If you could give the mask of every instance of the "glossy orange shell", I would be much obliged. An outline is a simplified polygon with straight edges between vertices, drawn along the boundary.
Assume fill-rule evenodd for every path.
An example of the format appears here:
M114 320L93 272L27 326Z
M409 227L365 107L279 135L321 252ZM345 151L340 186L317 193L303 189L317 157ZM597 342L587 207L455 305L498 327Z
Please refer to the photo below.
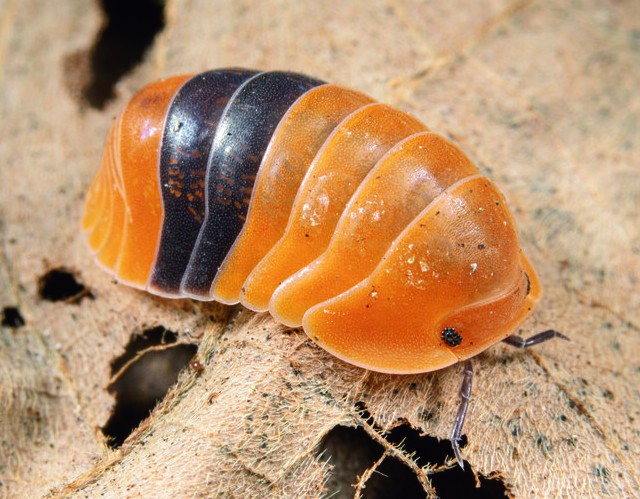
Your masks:
M227 84L228 95L210 105L219 107L219 123L213 123L208 150L191 153L188 173L182 161L184 146L168 153L170 140L182 145L177 135L193 124L184 118L192 89L202 98L204 84L202 75L175 77L149 85L134 96L109 132L101 167L87 195L83 225L89 246L99 262L121 282L164 296L217 300L229 304L240 302L254 311L268 311L282 324L302 327L317 344L349 363L380 372L413 373L436 370L468 358L507 337L528 316L542 292L536 273L521 250L514 221L500 192L455 145L406 113L375 102L364 94L290 73L232 73L238 69L205 73L211 83L230 76L243 80L236 88ZM172 217L204 225L221 205L225 211L214 244L222 244L203 281L194 265L207 261L203 230L198 224L182 251L185 271L157 261L171 257L181 233L166 234ZM225 142L230 125L242 132L253 116L269 116L272 130L263 125L245 132L249 142L255 133L267 134L259 147L239 142L232 148ZM249 114L236 113L251 86L268 89ZM443 339L443 329L452 327L463 340L456 346ZM289 100L274 111L275 93ZM177 216L166 200L183 203ZM244 171L225 169L228 161L235 161ZM180 126L166 125L175 121L180 112Z

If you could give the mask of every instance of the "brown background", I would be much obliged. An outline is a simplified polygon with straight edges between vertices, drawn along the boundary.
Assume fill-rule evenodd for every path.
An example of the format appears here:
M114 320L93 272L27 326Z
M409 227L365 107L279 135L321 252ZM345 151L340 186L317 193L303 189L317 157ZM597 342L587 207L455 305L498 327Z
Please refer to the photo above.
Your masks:
M545 284L545 296L522 335L553 326L571 336L573 343L553 342L524 353L499 345L476 359L475 391L465 429L469 442L463 451L471 478L492 477L516 497L636 497L640 484L640 295L639 236L640 4L636 0L433 2L413 0L308 2L279 0L253 1L168 0L166 25L140 63L118 81L114 98L101 110L89 104L82 91L92 79L91 52L105 21L97 1L1 0L0 9L0 307L18 307L27 325L18 328L6 315L0 335L0 496L15 497L67 494L74 496L160 497L164 496L315 497L341 489L336 498L374 492L375 460L398 463L429 493L446 497L444 482L461 481L462 472L409 454L376 433L399 425L445 440L455 413L460 366L421 376L394 377L374 374L343 364L309 344L301 331L285 332L265 316L187 301L167 302L115 284L92 263L78 230L83 195L98 165L104 137L113 117L137 88L149 80L175 73L230 66L296 70L363 91L416 115L436 131L450 135L503 188L518 222L523 244ZM121 449L109 449L100 428L108 421L115 400L108 392L112 363L136 332L161 325L178 333L178 342L200 344L201 374L187 369L154 413ZM94 295L54 303L38 294L38 280L53 268L65 268ZM345 459L318 457L318 445L335 425L364 427ZM337 471L358 460L348 455L363 438L379 442L386 451L345 478ZM362 474L359 490L349 487ZM365 406L373 420L357 412Z

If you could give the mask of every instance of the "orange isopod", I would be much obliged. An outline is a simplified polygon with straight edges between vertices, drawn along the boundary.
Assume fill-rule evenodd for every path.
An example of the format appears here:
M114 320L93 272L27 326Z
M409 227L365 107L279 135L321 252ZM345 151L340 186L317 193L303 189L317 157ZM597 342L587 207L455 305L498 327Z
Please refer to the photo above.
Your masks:
M460 392L461 402L451 438L456 458L463 465L458 443L471 390L471 358L501 340L522 348L562 335L550 329L526 340L510 334L528 316L542 292L537 276L520 246L514 221L500 192L455 145L408 114L372 100L361 93L293 72L223 69L165 79L145 87L134 96L110 129L101 166L88 192L82 226L97 261L119 281L161 296L238 303L256 311L269 311L276 320L291 327L301 326L319 346L349 363L375 371L400 374L434 371L465 360L465 373Z

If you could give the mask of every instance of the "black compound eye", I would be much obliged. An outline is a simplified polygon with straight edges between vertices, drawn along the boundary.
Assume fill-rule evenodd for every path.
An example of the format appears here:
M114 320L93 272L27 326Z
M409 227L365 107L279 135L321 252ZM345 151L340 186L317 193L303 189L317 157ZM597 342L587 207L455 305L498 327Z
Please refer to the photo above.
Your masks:
M463 339L461 335L456 332L455 328L447 327L442 330L441 335L442 340L449 346L453 347L457 346L462 343Z

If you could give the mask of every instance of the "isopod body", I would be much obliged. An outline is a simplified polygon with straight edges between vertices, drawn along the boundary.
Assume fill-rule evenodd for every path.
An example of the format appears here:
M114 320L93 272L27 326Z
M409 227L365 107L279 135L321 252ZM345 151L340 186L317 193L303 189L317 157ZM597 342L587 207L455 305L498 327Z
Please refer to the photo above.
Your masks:
M87 196L83 225L89 246L100 263L120 281L164 297L190 297L233 304L240 302L254 311L269 311L278 321L290 326L301 326L317 344L351 364L380 372L413 373L436 370L471 357L505 338L527 317L542 292L537 276L521 249L514 221L500 192L456 146L408 114L377 102L361 93L295 73L226 69L166 79L149 85L134 96L110 129L102 163Z

